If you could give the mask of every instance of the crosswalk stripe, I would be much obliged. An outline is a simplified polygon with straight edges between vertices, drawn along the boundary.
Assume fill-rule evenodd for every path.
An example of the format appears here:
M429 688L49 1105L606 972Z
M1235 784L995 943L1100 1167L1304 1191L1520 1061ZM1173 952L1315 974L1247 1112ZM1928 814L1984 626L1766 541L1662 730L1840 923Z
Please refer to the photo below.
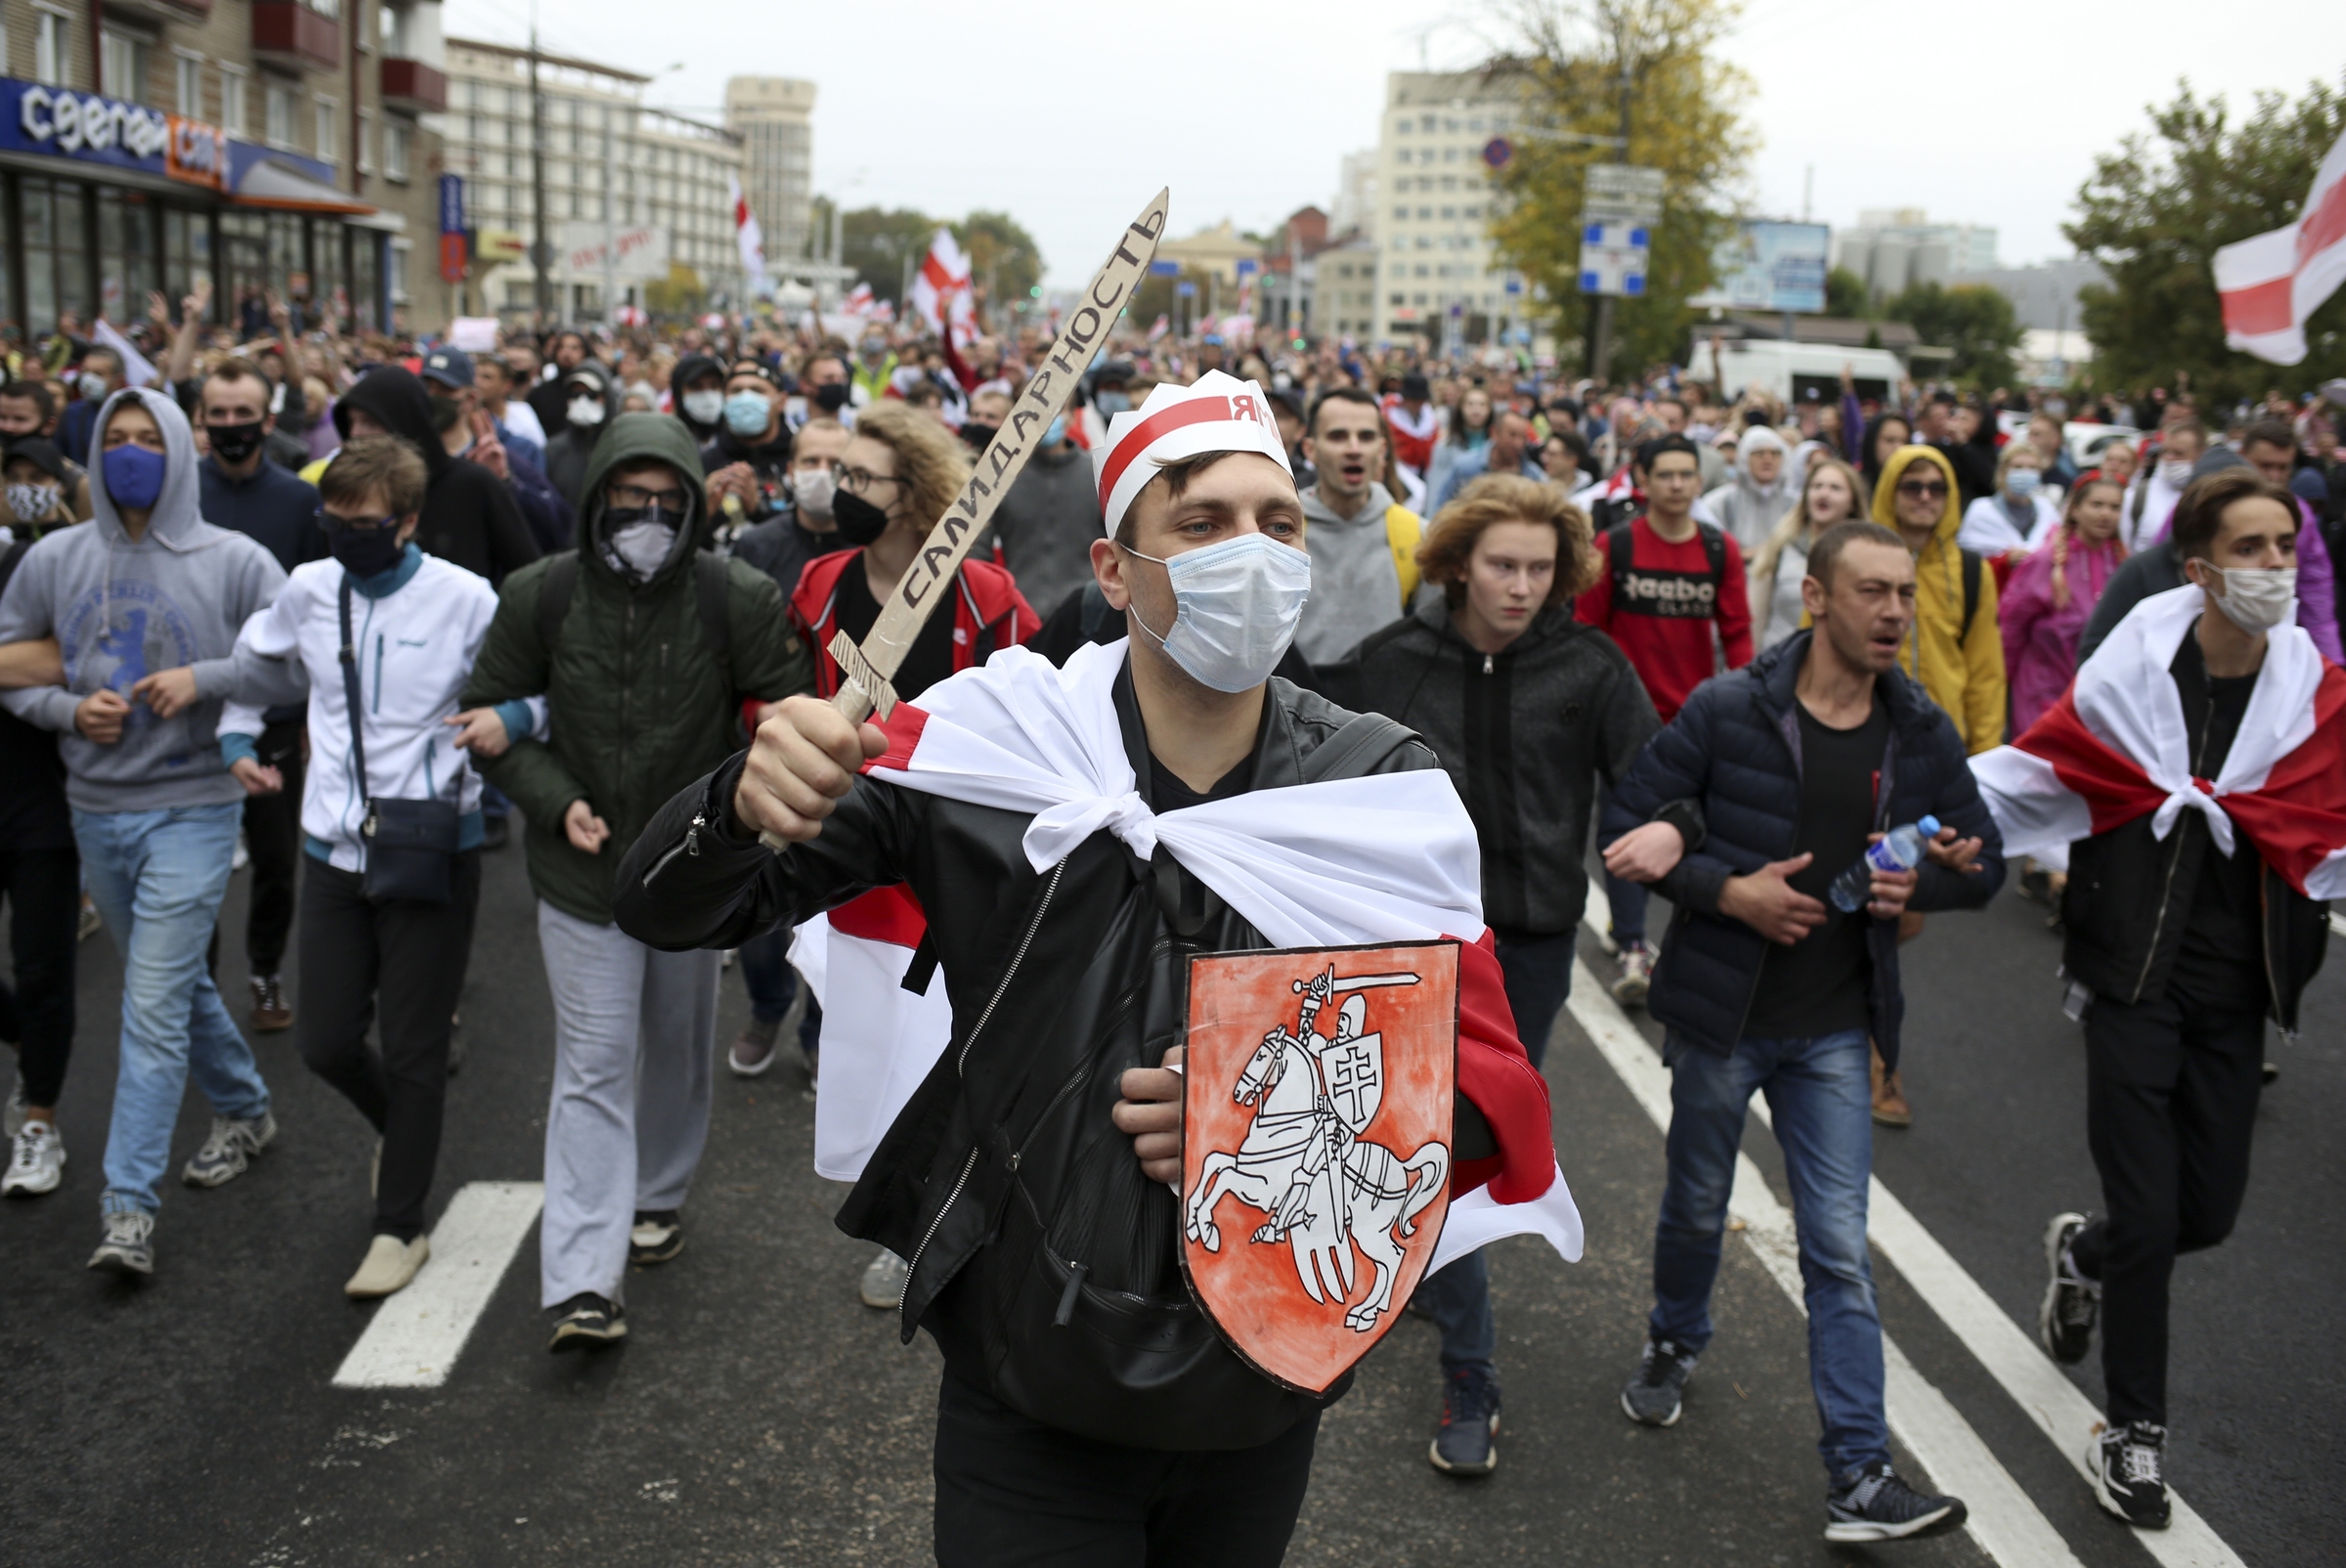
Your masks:
M1922 1465L1933 1485L1965 1500L1968 1511L1966 1529L2002 1568L2081 1568L2062 1537L1943 1395L1920 1373L1885 1330L1886 1412L1891 1430ZM1667 1132L1671 1115L1671 1077L1651 1048L1584 964L1576 960L1569 1011L1658 1127ZM1729 1209L1744 1223L1745 1241L1797 1309L1805 1312L1794 1221L1748 1154L1739 1154Z
M2086 1445L2103 1416L2021 1327L2016 1324L1876 1176L1869 1188L1869 1239L2078 1473L2088 1475ZM2241 1559L2170 1486L2171 1524L2162 1532L2135 1531L2135 1538L2162 1568L2246 1568ZM1651 1048L1585 967L1577 964L1573 999L1576 1020L1586 981L1593 994L1592 1008L1609 1011L1662 1079L1661 1100L1646 1107L1666 1131L1669 1117L1668 1077ZM1602 886L1591 886L1584 922L1602 936L1610 922ZM1752 1109L1772 1130L1772 1117L1763 1099L1755 1098ZM1739 1172L1735 1198L1739 1205L1744 1186ZM1797 1290L1797 1273L1786 1288Z
M438 1387L445 1382L510 1262L526 1239L543 1200L541 1183L482 1182L467 1184L453 1197L431 1236L431 1257L407 1287L384 1301L332 1378L335 1387Z

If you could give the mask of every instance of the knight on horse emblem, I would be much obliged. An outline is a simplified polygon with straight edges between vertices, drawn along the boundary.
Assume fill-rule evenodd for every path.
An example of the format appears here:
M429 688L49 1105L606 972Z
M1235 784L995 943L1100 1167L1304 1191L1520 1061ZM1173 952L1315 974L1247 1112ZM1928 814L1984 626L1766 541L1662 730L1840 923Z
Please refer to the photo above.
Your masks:
M1321 1392L1379 1338L1426 1267L1448 1202L1450 1116L1455 1088L1456 950L1454 943L1426 943L1380 949L1220 955L1193 961L1183 1218L1192 1284L1234 1347L1266 1373ZM1226 1249L1225 1224L1243 1232L1246 1244ZM1241 1012L1266 1000L1279 1008L1267 1030L1263 1011Z

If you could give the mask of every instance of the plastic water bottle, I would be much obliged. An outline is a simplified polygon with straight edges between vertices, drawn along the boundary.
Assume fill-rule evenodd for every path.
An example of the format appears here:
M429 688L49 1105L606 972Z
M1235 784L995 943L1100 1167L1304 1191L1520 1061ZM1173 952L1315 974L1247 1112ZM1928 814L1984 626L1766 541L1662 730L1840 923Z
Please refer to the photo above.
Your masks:
M1876 872L1897 873L1912 870L1924 860L1926 844L1936 836L1940 825L1935 817L1927 815L1915 823L1895 827L1881 840L1869 846L1864 855L1835 879L1828 893L1835 908L1845 913L1856 911L1871 899L1871 881Z

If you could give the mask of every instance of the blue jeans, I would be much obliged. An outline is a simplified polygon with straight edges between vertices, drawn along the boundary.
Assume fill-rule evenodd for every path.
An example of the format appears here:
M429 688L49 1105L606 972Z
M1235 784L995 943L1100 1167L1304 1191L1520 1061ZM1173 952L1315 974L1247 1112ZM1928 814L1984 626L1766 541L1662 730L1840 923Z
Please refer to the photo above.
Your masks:
M1720 1057L1670 1032L1664 1056L1673 1072L1673 1115L1668 1137L1668 1175L1657 1230L1651 1334L1699 1353L1714 1335L1709 1313L1746 1111L1755 1089L1766 1094L1790 1184L1807 1317L1811 1380L1823 1429L1819 1448L1828 1471L1837 1481L1863 1465L1889 1460L1881 1328L1866 1242L1871 1148L1870 1047L1865 1029L1805 1038L1740 1040L1731 1056Z
M737 958L755 1021L761 1024L776 1024L788 1014L801 982L787 956L794 929L784 926L743 941L737 950ZM798 1032L802 1049L809 1058L815 1054L819 1043L822 1010L811 993Z
M1496 945L1518 1033L1536 1069L1542 1065L1549 1031L1570 991L1575 936L1569 932L1552 936L1499 936ZM1441 1362L1447 1372L1471 1365L1492 1372L1497 1339L1485 1259L1480 1251L1458 1259L1417 1285L1441 1334Z
M1606 871L1603 880L1610 910L1609 934L1617 944L1624 947L1646 940L1646 914L1650 891L1648 885L1621 879ZM1602 805L1609 801L1609 792L1599 783L1600 816Z
M204 957L228 882L242 810L241 803L113 813L74 810L73 822L88 890L122 957L124 970L118 1076L105 1165L107 1212L154 1209L189 1072L218 1115L245 1120L267 1112L271 1101L249 1046L220 998Z

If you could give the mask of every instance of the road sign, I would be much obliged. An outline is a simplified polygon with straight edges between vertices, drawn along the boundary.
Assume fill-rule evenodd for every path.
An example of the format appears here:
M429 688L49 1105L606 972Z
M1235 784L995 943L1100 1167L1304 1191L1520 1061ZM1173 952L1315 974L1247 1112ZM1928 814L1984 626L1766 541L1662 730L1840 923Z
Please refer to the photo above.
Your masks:
M1181 265L1178 261L1160 258L1151 261L1149 271L1151 276L1177 277L1181 271Z
M464 183L461 177L454 174L442 174L438 187L440 228L439 244L439 272L444 282L456 283L466 278L469 262L469 244L466 231Z
M1195 283L1187 280L1177 283L1175 290L1177 295L1181 297L1194 297L1196 292L1196 286Z
M1594 221L1585 224L1579 268L1581 291L1585 294L1640 297L1644 292L1650 253L1649 233L1643 224L1615 221Z
M1502 137L1494 137L1481 149L1481 157L1488 167L1496 171L1503 168L1510 160L1513 154L1512 143Z
M1584 221L1591 223L1608 218L1639 220L1649 226L1661 216L1665 184L1665 172L1657 168L1610 163L1591 164L1586 171L1583 208Z

